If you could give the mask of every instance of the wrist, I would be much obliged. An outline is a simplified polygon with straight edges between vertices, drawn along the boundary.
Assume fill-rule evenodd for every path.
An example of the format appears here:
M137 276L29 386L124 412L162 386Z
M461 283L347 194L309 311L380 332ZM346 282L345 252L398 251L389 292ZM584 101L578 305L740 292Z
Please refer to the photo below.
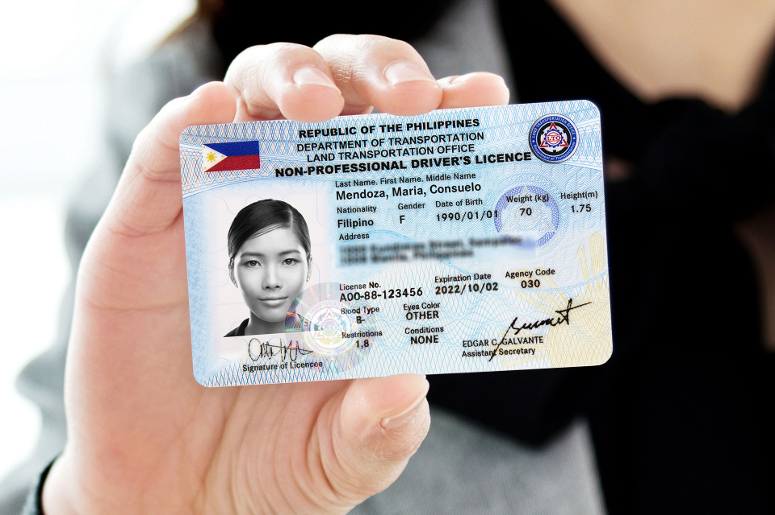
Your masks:
M62 455L55 460L50 466L46 475L41 477L41 483L38 488L38 497L40 513L47 515L72 514L78 513L72 500L72 489L67 487L73 485L72 477L69 475L66 458Z

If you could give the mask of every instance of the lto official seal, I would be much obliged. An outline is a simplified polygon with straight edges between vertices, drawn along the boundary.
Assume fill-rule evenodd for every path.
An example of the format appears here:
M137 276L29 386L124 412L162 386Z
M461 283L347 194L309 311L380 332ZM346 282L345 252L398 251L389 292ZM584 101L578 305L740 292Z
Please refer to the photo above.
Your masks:
M573 122L565 116L557 114L548 114L539 119L532 125L529 135L529 144L534 154L542 160L549 163L558 163L569 159L575 151L578 145L578 132Z

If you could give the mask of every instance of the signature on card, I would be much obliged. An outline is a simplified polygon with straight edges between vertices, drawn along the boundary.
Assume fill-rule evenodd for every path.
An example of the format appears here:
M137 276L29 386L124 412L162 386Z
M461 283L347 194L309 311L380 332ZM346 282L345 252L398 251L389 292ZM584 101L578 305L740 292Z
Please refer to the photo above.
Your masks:
M554 326L564 324L571 325L570 314L571 311L593 303L589 302L573 306L573 298L569 298L566 308L554 311L560 316L555 317L551 317L532 322L524 322L519 326L519 316L515 316L510 325L497 345L493 350L490 359L487 361L492 361L500 347L508 337L513 337L517 335L523 330L533 330L545 325Z

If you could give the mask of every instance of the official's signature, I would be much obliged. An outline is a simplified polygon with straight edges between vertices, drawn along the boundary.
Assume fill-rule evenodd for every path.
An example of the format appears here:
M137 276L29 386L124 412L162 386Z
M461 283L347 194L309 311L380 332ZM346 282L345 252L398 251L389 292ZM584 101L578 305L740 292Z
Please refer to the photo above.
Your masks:
M573 303L573 298L570 298L565 309L555 310L559 317L551 317L533 322L526 322L518 325L519 316L515 316L509 327L504 333L503 337L493 351L488 361L492 361L497 352L508 336L515 336L523 330L531 330L545 325L556 326L564 323L570 326L570 312L581 307L591 304L593 302L588 302L574 306ZM510 335L510 331L513 331Z
M298 341L291 342L287 345L279 344L272 344L268 342L262 342L255 338L249 340L248 349L249 355L252 360L256 361L261 358L266 358L270 359L278 355L281 361L289 360L295 362L299 356L304 356L313 352L313 351L301 348ZM258 352L253 351L258 344Z

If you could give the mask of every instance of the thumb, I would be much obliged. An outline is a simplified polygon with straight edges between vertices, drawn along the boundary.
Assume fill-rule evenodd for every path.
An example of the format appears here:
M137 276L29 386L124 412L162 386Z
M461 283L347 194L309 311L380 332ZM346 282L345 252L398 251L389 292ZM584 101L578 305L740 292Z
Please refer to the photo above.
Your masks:
M182 225L182 202L179 140L182 132L187 126L232 122L237 107L230 91L223 83L214 82L203 85L188 96L171 100L138 136L114 195L85 252L79 274L79 291L82 298L90 298L93 305L122 310L147 308L152 302L156 306L176 304L185 299L185 267L181 268L185 256Z
M233 120L236 110L236 103L230 91L222 82L212 82L201 86L188 96L169 101L137 137L115 194L107 210L105 219L109 221L116 232L138 236L157 232L167 228L176 220L182 208L179 143L180 134L187 126L228 123Z
M430 426L430 414L426 396L430 385L423 375L406 374L397 376L365 379L354 381L343 400L339 416L338 430L333 433L333 448L341 475L339 485L343 494L351 494L357 501L386 489L401 473L426 436Z

